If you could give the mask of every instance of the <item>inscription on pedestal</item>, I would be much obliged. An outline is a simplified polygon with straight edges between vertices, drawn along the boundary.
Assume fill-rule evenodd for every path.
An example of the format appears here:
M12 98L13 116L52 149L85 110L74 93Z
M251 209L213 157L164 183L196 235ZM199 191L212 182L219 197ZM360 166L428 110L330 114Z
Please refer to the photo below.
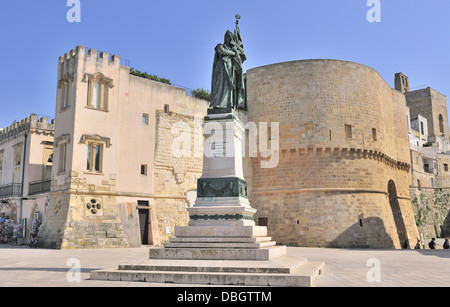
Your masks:
M218 142L216 141L211 144L211 149L213 157L220 158L226 157L226 142Z

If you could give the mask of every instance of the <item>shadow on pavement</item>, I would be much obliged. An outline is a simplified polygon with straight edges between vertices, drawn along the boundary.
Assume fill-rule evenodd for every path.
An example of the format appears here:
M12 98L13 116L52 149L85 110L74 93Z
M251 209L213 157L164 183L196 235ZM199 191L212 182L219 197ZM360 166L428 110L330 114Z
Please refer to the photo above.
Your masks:
M48 271L59 272L67 272L71 269L70 267L64 268L55 268L35 267L19 267L5 268L1 268L0 266L0 271L45 271L50 272ZM81 268L79 269L81 273L89 273L94 270L99 270L103 268Z

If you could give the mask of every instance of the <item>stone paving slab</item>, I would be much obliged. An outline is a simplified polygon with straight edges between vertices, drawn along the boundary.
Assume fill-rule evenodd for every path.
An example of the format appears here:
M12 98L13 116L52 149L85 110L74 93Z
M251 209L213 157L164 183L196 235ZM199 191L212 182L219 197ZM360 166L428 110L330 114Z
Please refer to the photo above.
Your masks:
M338 249L287 247L287 254L306 258L310 261L325 261L325 266L315 285L317 287L443 287L450 287L450 250L378 250L356 249ZM186 287L186 285L131 282L90 281L89 277L92 270L104 269L130 263L138 264L148 262L148 247L124 249L95 249L65 250L31 249L26 246L19 247L15 246L0 245L0 286L59 287L94 287L98 286L117 287ZM80 281L69 281L75 276L72 271L77 261L80 265ZM193 287L198 285L189 285Z

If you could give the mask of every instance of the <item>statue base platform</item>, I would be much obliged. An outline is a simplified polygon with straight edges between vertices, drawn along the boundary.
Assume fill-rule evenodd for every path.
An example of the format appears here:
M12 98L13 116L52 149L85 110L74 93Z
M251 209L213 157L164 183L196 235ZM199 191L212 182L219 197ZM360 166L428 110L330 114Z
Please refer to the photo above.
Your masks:
M202 176L198 179L197 190L197 198L193 206L188 208L189 220L188 226L177 226L173 237L162 247L149 248L149 258L145 263L136 265L122 265L116 269L95 271L91 272L91 279L191 284L262 286L312 286L324 266L323 262L310 262L301 257L288 255L286 246L278 246L267 234L267 227L255 225L254 216L256 209L252 208L248 200L247 185L243 175L242 158L242 144L245 128L234 112L227 109L209 109L205 121L203 133L205 137L214 135L213 142L209 137L205 142L205 151Z
M174 284L221 285L294 287L313 287L324 267L324 262L312 262L304 258L289 255L278 257L270 261L196 260L150 259L140 264L128 265L121 265L113 269L99 270L90 272L90 278L96 280L146 282L166 284L170 283Z
M169 242L165 244L163 248L150 248L149 255L150 259L184 259L207 260L244 260L248 261L255 260L269 260L286 254L286 246L276 246L276 242L272 241L270 237L267 237L267 228L258 226L215 226L197 226L175 227L175 238L171 238Z

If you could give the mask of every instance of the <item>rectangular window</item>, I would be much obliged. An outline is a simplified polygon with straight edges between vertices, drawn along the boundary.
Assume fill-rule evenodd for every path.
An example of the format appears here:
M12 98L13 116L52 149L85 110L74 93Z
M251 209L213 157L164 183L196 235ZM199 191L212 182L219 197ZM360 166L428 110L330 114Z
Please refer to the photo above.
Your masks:
M376 128L372 128L372 131L373 141L377 141L377 132Z
M108 88L107 84L103 83L101 85L101 89L102 99L100 101L100 108L105 110L107 109L108 93Z
M148 125L148 123L149 115L144 113L142 116L142 123L146 125Z
M88 143L87 154L87 171L100 173L102 169L102 147L104 147L100 144L94 143Z
M99 77L89 77L88 81L87 98L87 106L91 108L102 110L108 110L108 82Z
M149 207L149 201L146 201L138 200L138 207Z
M345 132L346 138L352 138L352 126L347 124L345 124Z
M146 164L142 164L141 166L141 170L140 171L141 175L145 175L146 177L147 173L147 166Z
M164 106L164 111L165 113L169 113L169 106L170 105L166 104Z
M99 83L96 79L94 82L93 80L92 91L92 97L91 106L93 106L95 108L99 108L100 102L99 103L100 94L99 96L100 87Z
M66 170L66 157L67 147L67 143L64 143L59 145L59 158L58 169L58 173L64 173Z
M421 135L424 135L424 127L423 122L420 122Z
M14 147L13 165L13 183L20 183L22 179L21 176L22 155L22 153L23 143L12 146Z
M69 97L70 85L68 82L64 82L62 87L63 91L62 96L63 96L61 108L63 110L69 107Z
M448 164L444 164L444 171L448 171Z

